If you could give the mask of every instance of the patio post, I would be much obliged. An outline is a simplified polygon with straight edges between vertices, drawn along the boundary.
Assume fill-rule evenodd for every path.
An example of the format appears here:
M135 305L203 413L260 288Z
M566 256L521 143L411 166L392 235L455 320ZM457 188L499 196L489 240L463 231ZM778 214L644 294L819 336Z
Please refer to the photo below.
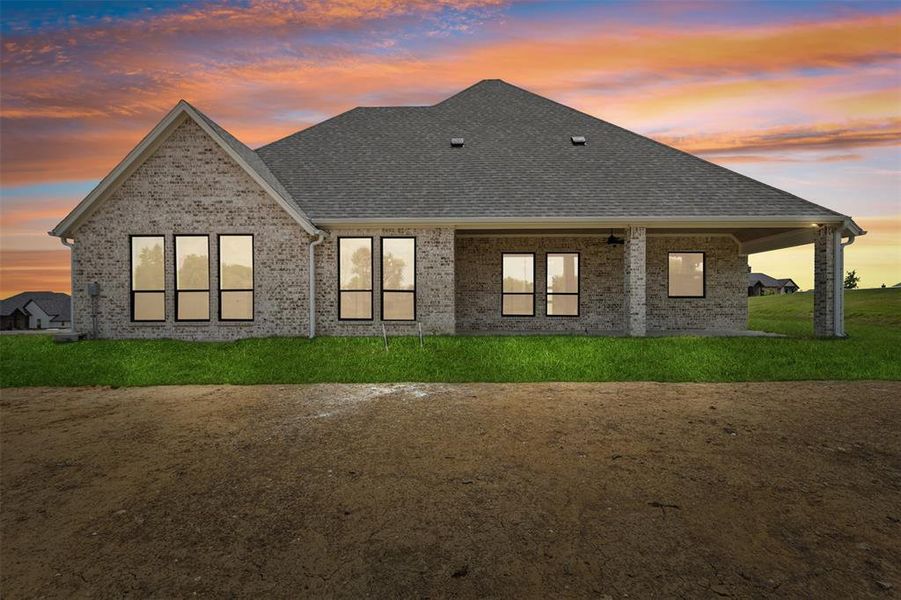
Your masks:
M842 256L841 233L837 227L829 225L819 225L816 232L814 256L814 334L818 337L832 337L841 335L840 326L842 317L837 312L841 307L843 291L842 283L843 274L840 270L842 266Z
M624 286L625 332L631 336L646 336L646 227L628 226L625 230L624 257Z

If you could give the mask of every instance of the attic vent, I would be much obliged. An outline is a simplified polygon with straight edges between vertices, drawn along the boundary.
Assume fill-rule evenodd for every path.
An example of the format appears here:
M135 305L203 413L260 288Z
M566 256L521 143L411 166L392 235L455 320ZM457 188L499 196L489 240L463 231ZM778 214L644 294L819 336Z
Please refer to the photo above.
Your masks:
M586 140L585 136L571 136L571 140L573 145L584 145L586 144Z
M464 138L460 137L458 138L451 138L451 146L454 147L463 147L464 145Z

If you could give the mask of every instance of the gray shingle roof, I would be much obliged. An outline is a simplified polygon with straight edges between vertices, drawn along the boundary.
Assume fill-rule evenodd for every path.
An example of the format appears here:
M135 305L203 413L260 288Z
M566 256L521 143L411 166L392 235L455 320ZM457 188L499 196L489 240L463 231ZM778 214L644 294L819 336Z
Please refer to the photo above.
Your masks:
M793 280L789 278L776 279L763 273L750 273L748 283L749 287L754 285L758 282L765 287L772 287L781 288L790 282L794 284Z
M7 317L19 308L24 312L24 307L33 300L44 312L53 317L52 321L70 321L71 309L69 294L45 291L39 292L23 292L0 301L0 314Z
M435 105L426 107L357 108L258 149L256 153L294 201L313 219L421 218L662 217L777 217L838 216L836 212L498 80L485 80ZM570 136L586 136L586 145L573 145ZM464 147L451 147L450 139L464 137Z

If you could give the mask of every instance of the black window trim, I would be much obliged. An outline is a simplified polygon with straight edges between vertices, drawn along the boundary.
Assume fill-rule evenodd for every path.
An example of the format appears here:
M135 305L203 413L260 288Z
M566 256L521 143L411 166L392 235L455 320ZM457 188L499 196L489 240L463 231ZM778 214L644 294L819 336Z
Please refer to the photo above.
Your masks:
M166 275L165 271L166 259L166 234L129 234L129 266L130 314L130 322L137 323L166 323L166 287L165 283ZM163 265L164 271L163 286L163 290L134 290L133 238L162 238L163 242ZM163 294L164 304L163 319L135 319L135 293L159 293Z
M501 254L501 272L500 285L501 289L500 300L500 311L502 317L511 318L522 318L535 317L536 313L536 280L536 253L525 251L503 251ZM504 257L508 255L514 256L528 255L532 257L532 278L533 288L532 292L505 292L503 287L504 285ZM532 310L531 314L505 314L503 300L506 295L511 295L532 296Z
M697 250L672 250L667 252L667 297L671 299L706 299L706 294L707 267L706 262L706 252ZM696 295L670 295L670 274L669 259L671 254L701 254L703 267L702 274L702 293L700 296Z
M337 237L337 248L336 252L337 262L337 317L339 321L348 322L370 322L374 320L374 283L375 279L374 260L374 236L364 236L351 235ZM341 284L341 239L368 239L370 243L370 264L371 280L369 289L342 289ZM370 317L366 318L342 318L341 305L342 292L370 292Z
M380 317L382 321L393 322L415 322L418 316L417 307L417 289L418 245L416 236L382 236L380 239ZM413 254L414 258L413 279L413 290L389 289L384 288L384 244L385 240L401 240L404 239L409 239L413 240ZM384 308L385 304L384 300L386 291L390 293L408 293L413 295L413 319L386 319L384 315Z
M218 320L224 322L253 322L255 318L256 284L256 278L255 255L256 250L254 233L219 233L217 236L217 286L218 290L217 297L218 300L217 313ZM224 237L251 237L251 253L252 287L249 289L227 288L222 288L221 266L221 239ZM222 318L222 292L246 292L248 291L252 292L252 307L251 318L245 319Z
M198 233L181 233L177 234L173 234L173 269L175 296L175 322L210 322L212 315L209 305L211 298L211 273L210 256L211 252L210 243L210 235ZM190 289L180 290L178 283L178 237L203 237L207 238L207 280L208 287L205 289ZM179 319L179 291L190 292L202 292L206 291L208 295L208 317L205 319Z
M545 316L553 318L577 318L581 316L581 277L582 269L581 252L577 251L546 251L545 256ZM548 257L551 255L576 255L577 259L577 292L551 292L547 291L548 285ZM549 314L549 300L550 296L577 296L577 310L576 314L570 315L557 315Z

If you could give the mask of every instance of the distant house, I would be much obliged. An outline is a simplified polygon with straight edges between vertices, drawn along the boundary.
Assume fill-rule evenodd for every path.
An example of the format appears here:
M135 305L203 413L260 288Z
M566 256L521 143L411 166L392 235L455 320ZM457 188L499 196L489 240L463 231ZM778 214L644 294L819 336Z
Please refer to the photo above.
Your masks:
M71 322L71 307L70 296L64 293L50 292L23 292L3 300L0 315L2 330L49 329L59 329L69 327Z
M748 296L758 296L780 294L790 294L799 290L797 284L790 278L777 279L762 273L750 273L748 283Z

